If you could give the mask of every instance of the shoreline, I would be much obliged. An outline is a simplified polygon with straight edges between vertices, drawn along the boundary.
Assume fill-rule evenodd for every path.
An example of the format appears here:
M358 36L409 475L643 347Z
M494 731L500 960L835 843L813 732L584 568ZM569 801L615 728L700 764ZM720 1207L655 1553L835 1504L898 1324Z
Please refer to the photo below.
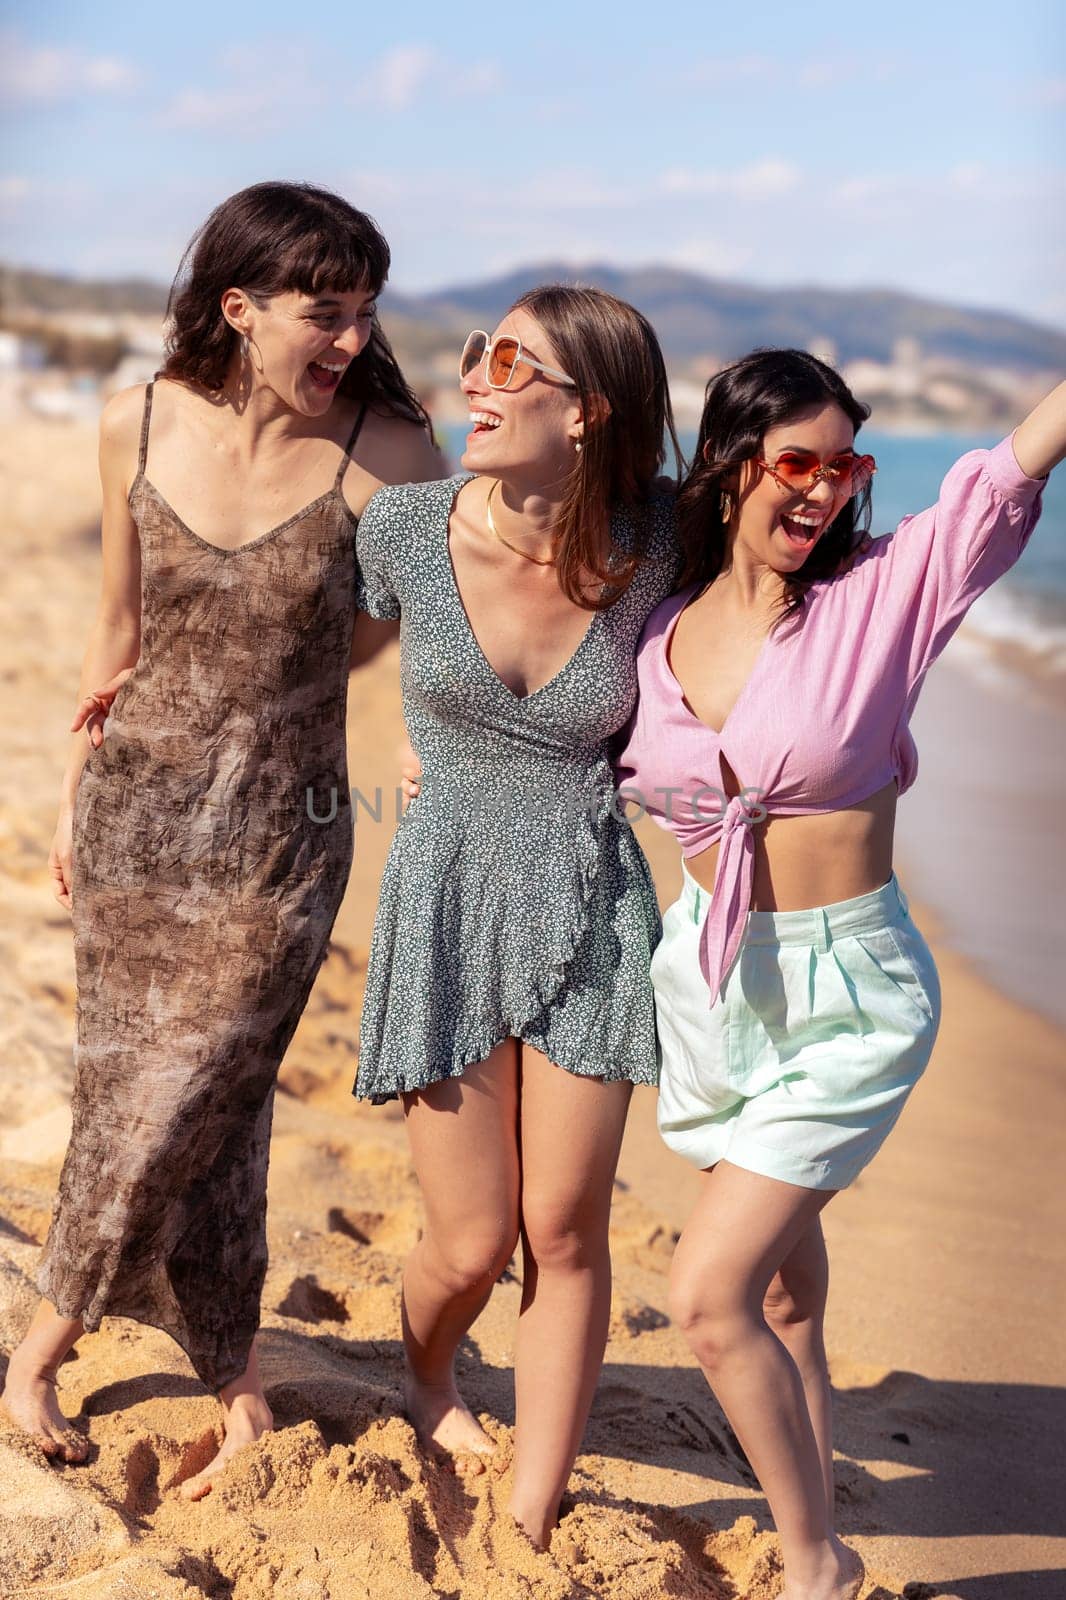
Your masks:
M896 840L903 885L934 912L943 939L973 964L976 971L996 989L1060 1026L1066 1028L1066 915L1066 816L1066 701L1058 679L1042 681L1004 668L1003 654L993 651L975 663L970 640L959 636L930 671L912 721L919 754L918 780L899 803Z

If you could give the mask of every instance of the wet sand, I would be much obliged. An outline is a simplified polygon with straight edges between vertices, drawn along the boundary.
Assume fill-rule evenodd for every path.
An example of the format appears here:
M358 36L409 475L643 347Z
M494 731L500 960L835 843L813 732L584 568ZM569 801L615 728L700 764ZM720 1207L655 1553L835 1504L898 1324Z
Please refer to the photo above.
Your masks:
M945 937L1003 991L1066 1028L1066 793L1066 684L1061 675L1030 676L1018 670L1020 659L961 634L929 675L912 723L920 753L919 781L900 803L896 837L907 880L937 907Z

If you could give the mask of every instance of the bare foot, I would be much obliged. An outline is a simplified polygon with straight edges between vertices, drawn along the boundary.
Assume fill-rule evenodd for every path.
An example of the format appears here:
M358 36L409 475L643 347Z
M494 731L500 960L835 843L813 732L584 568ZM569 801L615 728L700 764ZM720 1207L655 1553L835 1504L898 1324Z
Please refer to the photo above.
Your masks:
M273 1427L273 1416L263 1395L241 1394L225 1407L225 1433L223 1443L214 1458L198 1473L182 1482L179 1487L180 1496L187 1501L198 1501L210 1493L214 1483L229 1461L237 1452L254 1443Z
M541 1516L527 1518L515 1511L512 1503L511 1513L517 1529L538 1552L544 1553L551 1547L553 1534L557 1523Z
M779 1600L857 1600L865 1579L865 1567L861 1557L834 1537L833 1546L825 1566L812 1581L799 1586L786 1580Z
M4 1408L13 1423L32 1438L46 1457L70 1464L84 1463L89 1454L89 1442L82 1433L73 1427L60 1408L56 1394L57 1380L55 1372L19 1360L17 1351L10 1359L2 1400Z
M840 1546L845 1560L845 1571L841 1581L842 1586L839 1590L839 1600L857 1600L864 1583L866 1575L864 1562L858 1553L844 1546Z
M437 1386L420 1383L408 1369L405 1375L404 1394L406 1413L423 1448L432 1453L449 1457L457 1474L461 1476L475 1476L485 1471L486 1463L495 1455L496 1446L458 1394L453 1383Z

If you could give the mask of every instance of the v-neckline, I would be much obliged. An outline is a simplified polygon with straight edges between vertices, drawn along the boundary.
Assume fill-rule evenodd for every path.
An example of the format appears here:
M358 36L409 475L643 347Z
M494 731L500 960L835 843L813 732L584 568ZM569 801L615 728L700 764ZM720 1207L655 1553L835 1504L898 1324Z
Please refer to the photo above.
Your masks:
M272 528L263 533L232 547L221 546L200 536L186 522L143 470L137 474L129 492L130 500L138 483L143 484L189 538L202 547L222 556L233 556L255 548L283 533L319 507L336 498L351 521L355 523L357 519L341 493L338 485L334 485Z
M457 482L448 500L444 522L444 553L452 590L471 643L495 683L515 704L524 706L550 689L566 674L586 647L602 613L598 610L594 612L588 626L571 655L545 683L523 695L517 694L506 682L488 658L470 619L455 570L450 547L450 520L456 507L459 493L477 475L469 475Z
M720 747L739 706L748 694L768 653L774 633L773 625L765 636L747 677L742 685L719 730L715 729L698 716L689 702L670 661L670 650L676 629L681 617L698 597L699 584L694 584L670 621L663 637L662 648L662 659L664 668L687 714L717 740Z

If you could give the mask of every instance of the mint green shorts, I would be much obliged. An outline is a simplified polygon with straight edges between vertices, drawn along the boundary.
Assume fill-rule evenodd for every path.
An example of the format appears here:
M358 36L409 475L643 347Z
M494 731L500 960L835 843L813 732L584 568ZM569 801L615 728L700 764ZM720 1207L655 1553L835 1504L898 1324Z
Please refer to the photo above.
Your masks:
M652 962L661 1056L658 1126L667 1145L703 1170L723 1159L751 1171L806 1188L836 1190L848 1186L877 1152L930 1058L940 1018L939 980L930 950L908 914L907 902L895 879L867 895L808 911L748 914L744 941L713 1009L699 965L699 935L709 898L686 870L681 896L664 916L664 935Z

